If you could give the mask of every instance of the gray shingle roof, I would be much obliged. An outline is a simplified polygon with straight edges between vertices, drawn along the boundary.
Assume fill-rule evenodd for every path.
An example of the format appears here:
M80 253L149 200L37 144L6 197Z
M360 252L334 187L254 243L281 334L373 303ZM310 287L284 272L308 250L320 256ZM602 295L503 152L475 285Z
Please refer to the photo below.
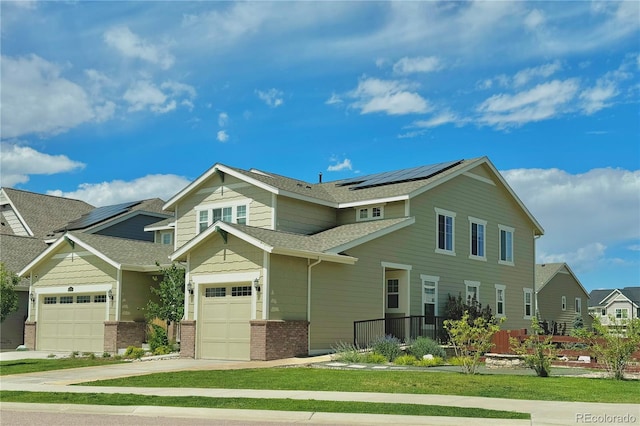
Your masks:
M48 245L38 238L8 235L0 235L0 260L8 270L16 274L22 270L26 265L46 249ZM20 285L29 285L29 280L23 279Z
M558 272L558 271L564 267L565 263L548 263L544 264L535 264L535 277L537 290L541 290Z
M590 294L591 299L590 300L589 306L600 306L600 302L612 293L616 289L599 289L595 290L592 290ZM636 304L640 305L640 287L625 287L621 289L618 289L623 295Z
M108 258L123 265L147 267L152 266L157 262L162 265L166 265L170 263L168 259L172 251L172 246L134 240L77 232L70 233L70 235L93 248L103 254Z

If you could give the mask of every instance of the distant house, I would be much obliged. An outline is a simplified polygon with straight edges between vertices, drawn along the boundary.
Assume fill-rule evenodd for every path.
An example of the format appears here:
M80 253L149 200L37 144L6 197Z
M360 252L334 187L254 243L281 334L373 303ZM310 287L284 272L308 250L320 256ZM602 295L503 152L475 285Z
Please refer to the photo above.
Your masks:
M580 316L585 327L591 327L591 318L588 313L589 294L569 266L565 263L548 263L546 264L537 264L535 271L536 282L537 314L539 320L544 322L550 332L557 334L569 334L572 329L576 316Z
M245 170L220 164L213 166L167 202L163 208L174 212L175 250L170 259L186 264L185 318L181 325L181 355L198 358L265 359L328 352L339 341L353 341L354 321L415 315L442 316L448 294L478 299L483 305L490 305L495 315L506 318L505 328L528 328L535 312L534 283L535 238L544 231L489 160L485 157L449 162L328 182L310 183L259 170ZM420 327L432 326L426 321Z
M600 289L591 291L591 302L589 308L589 313L595 318L599 318L601 323L606 325L621 320L640 318L640 287L626 287L621 289Z

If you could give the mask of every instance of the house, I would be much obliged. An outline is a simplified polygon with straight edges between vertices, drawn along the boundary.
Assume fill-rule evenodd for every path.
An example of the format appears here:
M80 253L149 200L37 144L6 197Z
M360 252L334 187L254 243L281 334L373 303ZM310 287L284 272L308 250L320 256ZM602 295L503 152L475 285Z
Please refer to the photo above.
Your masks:
M506 318L505 329L528 328L535 311L534 287L535 240L544 231L487 157L443 163L328 182L311 183L255 169L245 170L217 163L164 204L164 209L174 212L174 250L170 260L186 264L185 318L181 324L181 355L195 358L266 359L327 352L339 341L353 341L354 321L415 315L442 315L447 295L461 295L491 306L494 314Z
M536 285L535 289L536 293L537 316L539 320L544 322L548 331L554 334L564 334L568 335L573 328L575 318L579 315L582 319L584 327L591 327L591 318L588 314L589 295L577 277L566 263L548 263L546 264L537 264L535 269Z
M170 246L149 242L76 232L68 232L61 236L21 270L19 275L30 280L28 317L25 327L25 345L31 349L57 351L105 352L114 353L131 345L140 346L145 339L146 325L144 309L152 296L150 288L159 284L154 278L160 274L158 264L169 267L168 257L173 250Z
M589 312L594 318L598 318L602 324L608 325L617 321L631 319L640 318L640 287L627 287L620 289L611 289L607 290L601 289L591 291L591 298L589 308Z

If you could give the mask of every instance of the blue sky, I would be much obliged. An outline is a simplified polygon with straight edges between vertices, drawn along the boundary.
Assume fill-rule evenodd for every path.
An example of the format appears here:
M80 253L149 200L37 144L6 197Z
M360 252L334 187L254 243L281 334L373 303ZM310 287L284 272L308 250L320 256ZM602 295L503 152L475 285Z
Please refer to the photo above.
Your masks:
M547 231L537 244L538 263L567 261L587 289L640 285L640 3L636 2L261 2L1 2L2 106L1 185L81 199L98 206L158 196L166 200L216 162L243 168L256 168L314 182L322 171L325 181L452 160L488 156Z

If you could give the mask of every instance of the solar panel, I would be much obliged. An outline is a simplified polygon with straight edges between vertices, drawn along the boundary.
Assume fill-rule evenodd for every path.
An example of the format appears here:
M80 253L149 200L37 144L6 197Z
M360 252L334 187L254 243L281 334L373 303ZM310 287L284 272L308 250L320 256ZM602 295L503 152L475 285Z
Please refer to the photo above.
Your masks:
M338 186L350 186L349 190L355 190L390 184L426 179L457 165L464 160L454 161L416 167L412 168L380 173L343 180L337 183Z
M132 207L142 202L140 201L135 201L115 205L100 207L95 209L90 212L83 215L80 218L68 223L65 229L70 230L77 230L86 228L127 211Z

